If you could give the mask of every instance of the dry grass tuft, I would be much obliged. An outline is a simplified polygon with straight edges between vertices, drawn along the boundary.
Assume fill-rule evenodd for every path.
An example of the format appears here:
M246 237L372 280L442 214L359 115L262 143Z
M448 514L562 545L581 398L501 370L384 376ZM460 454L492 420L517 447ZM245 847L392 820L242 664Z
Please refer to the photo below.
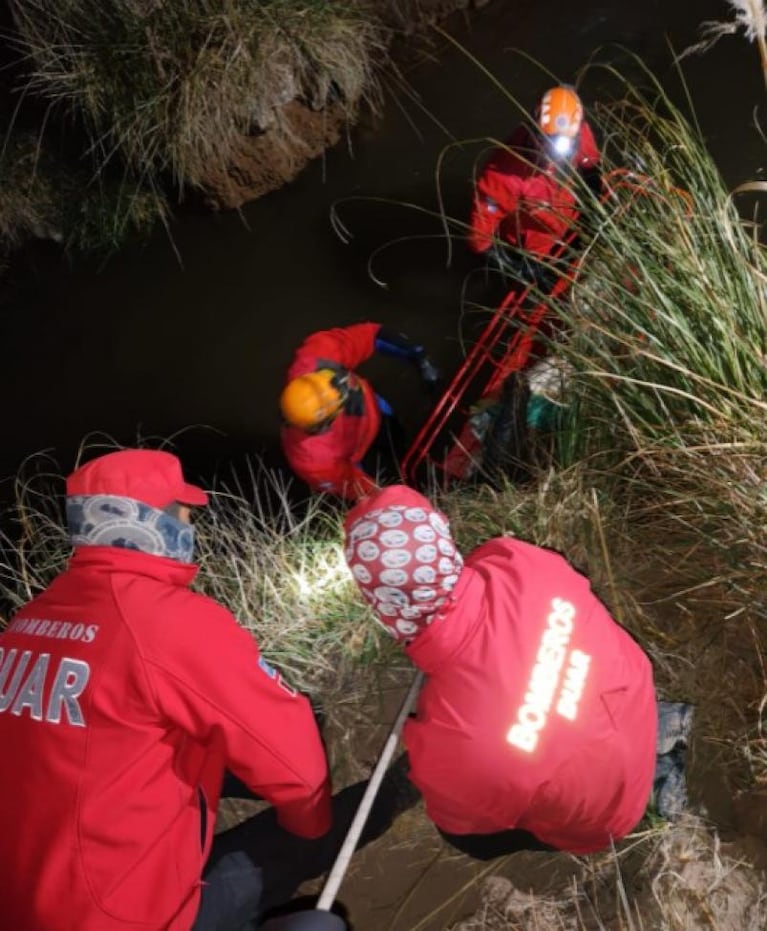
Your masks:
M287 482L268 470L255 468L252 488L214 491L210 505L197 521L197 552L201 568L197 587L229 608L243 625L254 633L264 653L278 665L299 688L313 692L332 690L350 664L365 665L377 657L384 632L370 621L369 611L360 599L343 557L340 517L323 498L313 498L301 514L291 507Z
M167 223L167 203L158 191L142 187L127 176L117 179L91 175L80 166L69 163L54 152L52 144L30 134L8 129L0 154L0 245L10 251L32 238L47 239L62 243L67 250L74 252L109 252L133 236L147 235L157 222Z
M701 53L707 51L723 36L736 34L741 30L747 40L757 44L765 86L767 86L767 12L763 0L729 0L729 5L734 16L730 22L718 21L708 21L701 24L701 41L684 51L681 57L694 53Z
M252 472L252 487L219 488L211 493L211 504L196 520L197 559L200 568L195 587L224 604L257 639L265 655L277 664L296 687L320 697L333 694L349 677L350 666L364 667L378 657L384 635L359 597L344 560L339 515L323 500L315 497L300 514L291 507L287 483L256 462ZM31 459L15 482L16 504L0 531L0 599L5 617L43 590L64 566L71 552L63 517L64 483L55 463L45 456Z
M483 903L472 917L452 926L450 931L528 931L532 929L568 931L591 931L595 929L623 929L637 931L760 931L767 921L767 893L762 876L724 849L719 839L701 819L689 815L679 822L651 832L635 841L634 848L583 860L580 876L557 896L536 895L515 887L512 881L494 875L485 885Z
M377 67L385 57L384 37L372 7L356 0L267 0L234 0L223 5L213 0L66 0L12 0L11 6L22 52L28 61L28 89L83 118L100 165L117 155L141 177L155 178L167 171L182 185L202 185L208 175L226 170L239 137L280 123L279 106L296 97L315 109L337 99L351 118L361 98L378 101Z

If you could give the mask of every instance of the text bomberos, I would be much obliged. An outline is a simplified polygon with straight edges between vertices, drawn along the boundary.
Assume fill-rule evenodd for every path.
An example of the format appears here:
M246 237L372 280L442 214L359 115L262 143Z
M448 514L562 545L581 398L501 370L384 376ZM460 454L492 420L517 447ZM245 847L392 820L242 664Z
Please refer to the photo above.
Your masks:
M546 626L536 655L536 659L522 704L517 712L515 723L511 726L507 734L507 742L527 752L533 752L546 722L559 686L561 674L574 626L575 608L572 603L557 597L552 600L550 612L546 619ZM580 650L573 650L569 656L563 686L555 708L559 715L571 721L576 719L579 703L587 678L591 657Z

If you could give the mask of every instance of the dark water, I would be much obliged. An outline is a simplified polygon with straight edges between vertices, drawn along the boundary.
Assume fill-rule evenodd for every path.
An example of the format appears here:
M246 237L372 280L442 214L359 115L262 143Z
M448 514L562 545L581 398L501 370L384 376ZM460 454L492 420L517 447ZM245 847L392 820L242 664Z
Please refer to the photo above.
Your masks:
M83 436L100 430L127 444L138 436L168 436L191 425L209 425L182 435L177 445L198 473L208 474L247 452L264 454L276 463L277 399L293 348L312 330L371 318L399 328L425 343L448 373L460 360L462 334L461 289L472 264L458 241L450 268L439 221L402 206L403 202L436 209L436 160L452 141L505 135L518 119L517 110L475 63L436 34L429 56L408 53L404 71L419 102L401 92L389 93L383 119L367 119L327 156L308 167L294 184L236 212L214 215L182 214L171 230L180 261L162 231L145 247L124 252L102 268L88 262L71 269L52 247L34 248L23 259L23 272L0 314L5 399L0 475L12 475L25 455L50 447L67 469ZM669 72L668 36L678 49L691 42L701 21L729 16L728 4L716 0L564 3L559 0L496 0L470 20L454 18L449 30L527 107L552 80L513 48L522 49L561 79L570 80L598 46L616 41L639 53L659 74ZM752 124L752 110L766 99L756 51L742 37L727 38L704 57L687 60L685 68L701 125L729 184L760 176L764 146ZM380 392L391 398L413 430L428 409L413 373L381 359L367 369ZM466 217L472 166L484 145L468 144L446 151L440 181L449 214ZM332 204L355 237L348 246L330 228ZM387 286L380 287L368 274L368 259L380 247L372 270Z

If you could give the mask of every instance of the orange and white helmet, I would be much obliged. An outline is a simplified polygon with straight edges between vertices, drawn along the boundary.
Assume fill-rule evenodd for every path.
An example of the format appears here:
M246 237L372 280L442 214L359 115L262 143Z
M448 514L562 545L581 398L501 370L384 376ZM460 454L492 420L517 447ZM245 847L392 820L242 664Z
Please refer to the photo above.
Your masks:
M577 148L578 140L583 121L583 105L578 95L573 88L567 85L560 85L546 91L541 100L538 112L538 126L548 144L552 157L558 159L567 159L573 156Z

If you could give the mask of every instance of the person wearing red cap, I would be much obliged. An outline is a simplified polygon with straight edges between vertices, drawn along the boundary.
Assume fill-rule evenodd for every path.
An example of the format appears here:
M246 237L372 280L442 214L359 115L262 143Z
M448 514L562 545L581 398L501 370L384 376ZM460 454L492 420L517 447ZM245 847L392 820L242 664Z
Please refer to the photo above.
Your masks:
M495 148L477 178L469 225L468 243L471 251L480 254L489 253L502 270L512 270L516 275L542 283L547 280L545 259L574 226L579 214L576 193L579 173L588 187L598 190L600 154L591 128L584 117L582 103L576 91L567 85L560 85L547 90L537 107L535 127L520 124L504 144Z
M632 830L646 811L655 772L657 716L651 664L639 645L616 623L590 589L588 580L552 551L508 537L492 538L463 559L451 536L448 520L423 496L404 486L391 486L357 504L345 521L345 555L353 576L378 619L426 676L415 716L406 724L403 737L410 763L410 778L422 793L428 815L454 846L478 858L488 858L523 848L554 848L581 854L602 850Z
M75 554L49 587L14 615L0 639L0 747L0 925L15 931L161 931L240 929L263 908L271 891L288 896L300 881L329 867L338 835L329 831L331 806L326 758L310 705L262 658L254 640L222 605L188 589L196 574L189 507L206 505L207 493L184 480L178 458L164 451L124 450L99 457L73 472L67 480L67 517ZM213 840L213 828L225 770L274 807ZM352 786L345 809L360 795Z
M390 405L375 393L369 382L353 371L377 352L411 362L415 365L426 388L430 391L439 380L439 373L427 356L424 347L415 344L405 336L377 323L366 322L317 332L306 338L296 352L287 374L287 382L279 398L282 420L281 441L285 456L293 472L307 483L313 491L329 493L353 501L377 488L377 473L380 467L397 469L394 433L398 430Z

